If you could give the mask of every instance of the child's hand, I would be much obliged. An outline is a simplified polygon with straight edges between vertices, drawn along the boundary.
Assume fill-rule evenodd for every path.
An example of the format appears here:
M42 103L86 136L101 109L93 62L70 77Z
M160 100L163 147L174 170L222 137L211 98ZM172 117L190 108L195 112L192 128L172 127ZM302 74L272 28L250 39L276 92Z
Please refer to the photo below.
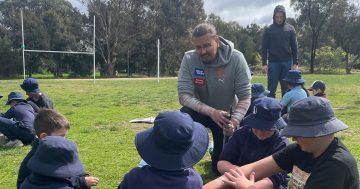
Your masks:
M86 184L88 187L95 186L98 184L99 179L96 177L90 176L86 176L85 179Z

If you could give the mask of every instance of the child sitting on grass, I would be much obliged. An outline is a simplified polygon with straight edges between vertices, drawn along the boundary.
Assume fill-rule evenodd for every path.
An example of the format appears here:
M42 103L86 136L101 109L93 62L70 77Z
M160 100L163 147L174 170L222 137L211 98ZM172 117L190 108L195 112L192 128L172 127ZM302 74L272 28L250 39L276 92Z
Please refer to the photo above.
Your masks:
M3 145L3 147L13 147L26 145L31 144L35 137L33 125L35 114L33 108L29 105L20 92L12 92L8 94L8 99L6 105L10 106L9 110L2 114L0 114L0 133L4 134L10 141Z
M312 91L314 96L323 97L323 98L327 98L326 94L325 93L326 86L324 82L320 80L317 80L313 82L310 88L307 89L310 91Z
M198 173L192 168L206 153L209 141L208 134L204 126L199 123L193 121L188 114L177 111L175 112L162 112L156 117L153 128L148 129L137 134L135 138L135 145L140 156L148 165L141 167L137 167L133 169L125 175L123 180L118 187L120 189L138 189L142 188L151 189L202 189L202 179Z
M48 136L56 136L65 137L65 136L70 128L70 125L68 121L64 116L57 112L53 110L49 109L42 109L37 115L34 122L34 126L37 137L33 142L31 151L26 156L21 164L19 171L17 182L17 188L19 189L21 184L23 183L26 178L34 172L37 173L36 168L35 171L31 169L32 165L29 161L34 155L38 148L40 140L41 141ZM82 172L80 175L72 175L70 180L72 181L71 185L77 188L82 189L86 189L91 187L97 185L98 181L98 178L89 175ZM57 139L60 143L63 140Z

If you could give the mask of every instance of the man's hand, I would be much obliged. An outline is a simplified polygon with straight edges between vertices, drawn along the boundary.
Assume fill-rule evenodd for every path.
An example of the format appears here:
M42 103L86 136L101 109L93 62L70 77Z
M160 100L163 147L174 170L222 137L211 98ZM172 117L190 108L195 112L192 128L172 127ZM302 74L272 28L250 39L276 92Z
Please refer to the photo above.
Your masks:
M224 128L228 128L230 123L229 116L230 116L228 112L221 110L214 109L210 114L211 119L220 127L224 129Z
M262 66L262 72L266 74L268 73L268 65L266 64Z
M224 179L223 181L231 186L236 189L248 189L252 187L250 186L253 186L255 182L255 172L252 172L250 175L250 179L246 178L246 177L243 172L239 169L232 169L224 174L225 176L228 180Z
M98 184L99 180L97 177L90 176L86 176L85 179L86 184L88 187L95 186Z
M298 70L299 68L298 64L293 64L292 66L292 70Z

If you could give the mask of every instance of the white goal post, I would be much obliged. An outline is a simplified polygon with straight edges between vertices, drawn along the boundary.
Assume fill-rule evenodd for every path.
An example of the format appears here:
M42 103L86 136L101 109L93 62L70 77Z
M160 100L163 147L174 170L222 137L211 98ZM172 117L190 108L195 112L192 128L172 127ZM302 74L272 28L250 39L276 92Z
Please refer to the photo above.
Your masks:
M25 47L24 40L24 36L23 17L23 10L21 10L21 21L22 39L22 46L21 44L22 52L23 71L23 76L25 80L26 76L25 69L26 71L25 64L25 58L24 53L27 52L46 53L52 53L71 54L77 54L92 55L93 57L93 79L95 83L95 75L96 71L95 62L95 17L94 15L93 21L94 25L93 23L93 47L92 52L86 52L68 51L61 51L43 50L36 50L26 49Z

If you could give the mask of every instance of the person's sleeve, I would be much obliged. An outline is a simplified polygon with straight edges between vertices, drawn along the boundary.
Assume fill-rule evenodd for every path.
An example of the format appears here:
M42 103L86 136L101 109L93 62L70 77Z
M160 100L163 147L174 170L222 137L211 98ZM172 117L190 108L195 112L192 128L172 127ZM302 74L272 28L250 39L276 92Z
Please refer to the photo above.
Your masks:
M283 170L287 172L291 172L293 167L293 161L295 158L294 156L293 158L294 150L296 150L296 143L294 143L289 145L283 149L273 154L272 156L277 165Z
M82 175L80 176L75 176L70 178L70 180L73 185L74 189L89 189L91 188L86 185L85 176L88 176L86 175Z
M239 56L234 60L238 61L238 63L236 67L235 80L235 93L239 101L237 103L233 113L232 116L235 119L240 123L247 111L251 103L251 73L245 58L242 53L239 53Z
M323 188L330 189L349 188L353 188L356 186L352 186L354 181L351 182L350 175L352 174L349 169L344 163L337 161L330 161L326 163L325 163L319 167L316 168L317 171L311 173L311 178L313 178L307 181L306 185L311 187L307 187L309 188Z
M235 165L237 164L239 156L241 152L241 141L238 140L238 138L242 136L238 135L240 134L240 130L239 130L234 133L234 134L230 139L225 145L223 150L220 156L219 160L222 160L227 161Z
M124 178L121 182L118 187L118 189L128 189L128 175L127 173L124 177Z
M286 93L285 94L282 98L280 102L280 103L283 107L287 106L290 102L291 98L290 97L290 93L288 92Z
M265 30L262 37L262 55L261 53L262 57L262 65L266 65L267 63L267 54L269 46L268 33L266 28Z
M182 60L179 72L178 79L178 92L179 100L180 104L193 110L204 115L208 115L209 117L210 113L215 109L203 103L198 99L195 96L194 91L195 89L193 84L191 71L188 65L190 63L189 58L190 60L189 55L185 54Z
M295 29L293 29L292 31L291 29L291 34L290 43L292 54L293 60L293 64L297 65L298 63L298 46L296 34Z
M9 119L13 118L15 114L14 110L15 112L14 107L13 107L8 110L8 111L4 113L3 117Z
M26 156L22 162L20 166L17 181L17 188L19 189L22 183L25 181L26 177L30 175L31 174L31 170L27 167L27 164L29 160L34 154L36 151L36 150L38 143L38 139L36 138L33 143L32 145L32 149L30 151Z
M280 186L282 186L282 188L285 188L287 187L287 184L289 180L289 175L288 177L287 172L283 171L270 177L268 178L272 181L274 188L281 188ZM285 148L288 144L288 139L286 138L282 138L282 142L274 148L274 153L275 153Z
M38 113L40 109L33 101L27 101L28 104L33 108L34 112Z

